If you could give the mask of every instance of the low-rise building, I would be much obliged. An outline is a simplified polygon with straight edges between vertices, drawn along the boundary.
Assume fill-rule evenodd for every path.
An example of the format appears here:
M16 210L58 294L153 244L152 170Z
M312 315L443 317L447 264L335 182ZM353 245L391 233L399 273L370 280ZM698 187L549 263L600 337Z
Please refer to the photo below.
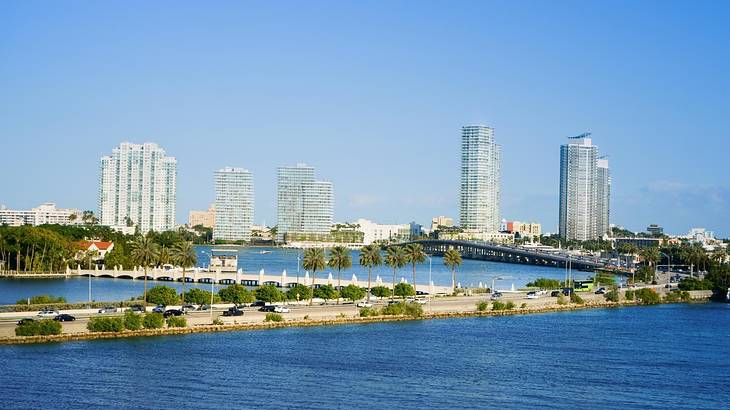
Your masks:
M513 233L501 232L486 232L475 230L464 229L459 231L455 230L447 232L441 231L438 236L438 239L447 240L463 240L508 244L514 243L515 236Z
M432 218L431 225L431 231L435 231L441 228L442 227L449 228L454 226L454 222L452 218L444 216L439 216Z
M532 238L541 236L541 224L533 222L528 223L517 221L503 221L503 231L509 233L514 234L520 238Z
M664 231L663 227L660 226L656 224L651 224L647 227L646 231L650 234L654 235L659 236L663 235Z
M92 260L102 260L105 258L106 254L112 251L114 247L114 242L98 241L82 241L77 243L80 248L82 253L85 252L96 252L96 256Z
M410 240L412 231L411 224L380 224L363 218L356 220L357 230L363 233L363 244L368 245L377 242L394 242Z
M29 225L37 226L47 224L70 225L75 225L82 224L82 213L79 209L63 208L58 208L55 203L45 203L29 210L14 210L4 207L0 208L0 225L16 226Z
M208 210L192 210L189 212L188 225L190 227L194 227L200 225L206 228L215 228L215 222L216 214L215 205L211 204Z

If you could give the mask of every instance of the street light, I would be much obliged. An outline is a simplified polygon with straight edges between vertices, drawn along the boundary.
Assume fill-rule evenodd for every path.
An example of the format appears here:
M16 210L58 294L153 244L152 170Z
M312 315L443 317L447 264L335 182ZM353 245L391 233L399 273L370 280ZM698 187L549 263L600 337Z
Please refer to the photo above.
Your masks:
M429 287L428 286L429 291L428 293L429 309L431 308L432 288L431 284L432 282L432 256L427 254L426 255L427 259L428 257L429 263L429 279L428 283Z
M667 254L663 252L659 251L660 254L666 256L668 259L669 265L668 263L667 278L667 284L671 283L670 282L671 272L671 264L672 266L671 259L671 255ZM655 281L656 279L656 268L655 270Z

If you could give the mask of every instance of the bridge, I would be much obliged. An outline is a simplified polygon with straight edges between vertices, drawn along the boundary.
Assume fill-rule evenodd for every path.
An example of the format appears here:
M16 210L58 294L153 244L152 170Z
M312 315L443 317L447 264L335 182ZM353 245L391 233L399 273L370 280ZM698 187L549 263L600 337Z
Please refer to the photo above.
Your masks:
M186 269L184 281L188 283L209 283L224 285L238 284L250 287L256 287L264 285L273 285L280 288L291 288L300 284L317 288L323 285L338 286L338 280L332 273L326 273L326 277L310 277L308 271L298 277L289 275L286 270L279 274L266 274L262 268L258 273L244 272L241 268L234 272L227 272L219 270L211 271L199 268ZM145 276L144 269L137 267L131 270L126 270L115 267L109 270L104 267L88 270L84 270L79 266L75 269L66 268L65 276L73 276L138 280L144 280ZM169 269L149 268L146 275L148 280L171 282L183 282L183 271L179 268ZM452 287L436 285L432 282L428 284L418 284L415 291L421 294L452 294ZM362 281L353 273L350 277L343 275L341 282L342 287L352 284L364 288L368 287L367 275ZM392 288L392 282L385 281L380 276L376 275L371 280L371 287L382 286ZM401 282L408 282L402 278Z
M409 243L418 243L422 245L426 253L434 255L441 256L450 248L457 250L463 258L488 261L564 268L569 263L574 269L591 271L604 268L605 264L595 258L569 256L561 253L532 250L514 246L500 245L491 243L454 240L417 240Z

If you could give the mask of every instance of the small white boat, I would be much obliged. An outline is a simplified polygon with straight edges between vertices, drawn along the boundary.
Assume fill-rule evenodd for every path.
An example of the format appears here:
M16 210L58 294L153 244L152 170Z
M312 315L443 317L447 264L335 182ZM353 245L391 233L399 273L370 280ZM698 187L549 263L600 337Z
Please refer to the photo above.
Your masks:
M265 254L269 254L273 252L267 250L263 250L257 253L261 254L263 255Z

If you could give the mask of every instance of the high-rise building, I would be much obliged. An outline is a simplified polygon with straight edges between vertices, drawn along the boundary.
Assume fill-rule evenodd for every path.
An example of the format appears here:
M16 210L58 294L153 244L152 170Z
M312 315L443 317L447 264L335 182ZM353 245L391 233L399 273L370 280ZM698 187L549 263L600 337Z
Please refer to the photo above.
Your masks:
M164 150L154 143L135 144L124 142L112 150L112 155L102 157L100 161L99 216L101 225L120 227L135 224L141 232L172 230L175 226L176 190L176 176L177 163L175 157L167 157Z
M560 178L559 233L562 238L574 240L594 240L607 235L610 229L609 221L610 209L610 174L607 160L598 158L598 147L592 144L591 133L585 133L576 137L571 137L569 143L561 146L560 157Z
M251 237L251 229L253 224L254 210L254 196L253 175L246 169L226 167L215 172L215 226L213 233L213 240L240 241L249 241Z
M484 126L464 126L462 130L462 149L461 172L460 201L460 224L462 228L483 232L497 232L500 226L501 168L501 147L495 141L493 128Z
M280 167L277 171L278 188L277 199L277 229L276 242L284 242L286 233L297 233L326 234L330 232L332 226L334 201L333 194L333 187L331 182L321 181L316 181L314 168L303 164L289 167Z

